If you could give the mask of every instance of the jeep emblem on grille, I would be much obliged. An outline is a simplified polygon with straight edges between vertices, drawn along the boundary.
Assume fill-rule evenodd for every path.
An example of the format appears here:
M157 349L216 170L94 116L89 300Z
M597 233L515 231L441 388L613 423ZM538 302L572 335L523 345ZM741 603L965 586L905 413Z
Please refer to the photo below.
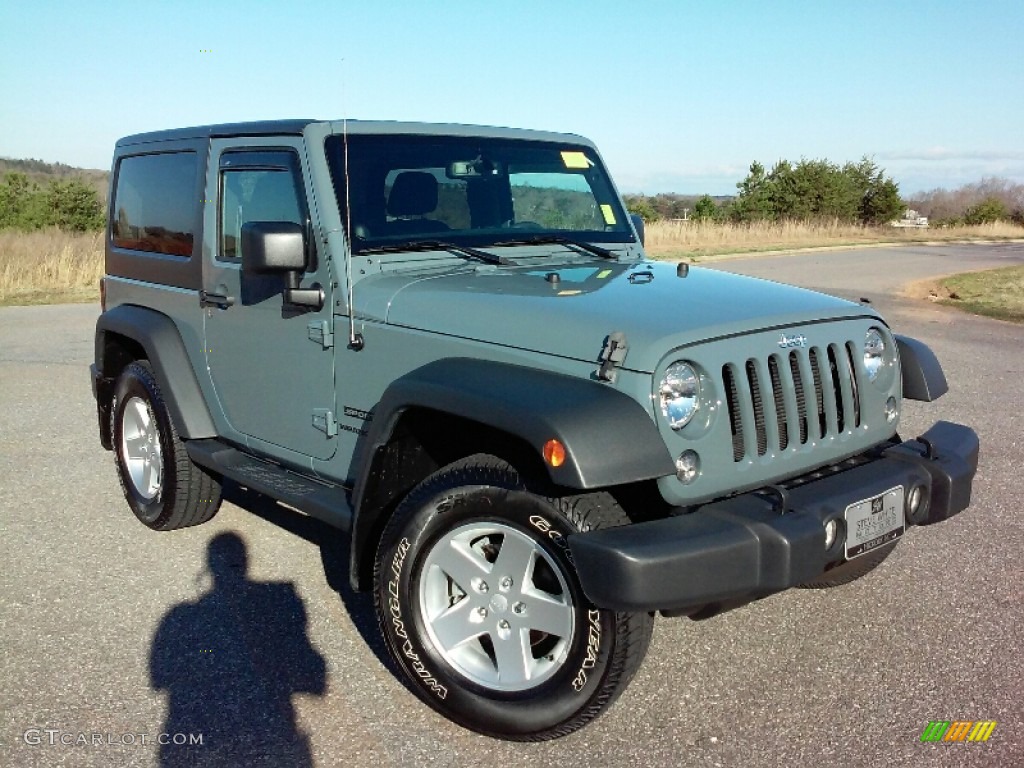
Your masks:
M802 334L798 335L789 336L782 334L778 343L778 347L785 349L801 347L807 347L808 338Z

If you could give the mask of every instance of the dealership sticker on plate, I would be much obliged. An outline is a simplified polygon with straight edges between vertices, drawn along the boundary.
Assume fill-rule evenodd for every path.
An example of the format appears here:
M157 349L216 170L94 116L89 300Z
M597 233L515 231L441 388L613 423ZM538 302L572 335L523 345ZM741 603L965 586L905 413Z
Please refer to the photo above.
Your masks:
M857 502L848 506L845 512L847 532L845 547L846 558L850 559L869 552L893 541L903 535L905 529L904 512L904 487L897 486L880 495Z

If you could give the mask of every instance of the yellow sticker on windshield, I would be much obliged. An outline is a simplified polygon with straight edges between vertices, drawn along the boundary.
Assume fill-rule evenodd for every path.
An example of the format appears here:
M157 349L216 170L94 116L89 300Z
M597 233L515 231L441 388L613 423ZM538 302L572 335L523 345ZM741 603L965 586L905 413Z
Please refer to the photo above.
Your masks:
M562 151L561 154L565 167L569 169L586 169L590 167L590 164L584 153L579 151Z
M557 293L558 296L570 296L582 294L582 290L562 290Z
M597 279L604 279L608 277L613 271L609 269L600 271L596 276Z
M605 223L609 225L614 225L616 221L615 215L612 206L609 204L601 204L600 207Z

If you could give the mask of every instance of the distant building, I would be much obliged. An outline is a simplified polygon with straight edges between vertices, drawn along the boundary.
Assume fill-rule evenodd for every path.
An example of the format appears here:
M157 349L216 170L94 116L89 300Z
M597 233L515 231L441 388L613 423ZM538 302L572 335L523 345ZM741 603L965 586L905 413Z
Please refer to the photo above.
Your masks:
M907 209L902 219L891 222L891 226L906 228L927 228L929 225L928 218L920 215L914 209Z

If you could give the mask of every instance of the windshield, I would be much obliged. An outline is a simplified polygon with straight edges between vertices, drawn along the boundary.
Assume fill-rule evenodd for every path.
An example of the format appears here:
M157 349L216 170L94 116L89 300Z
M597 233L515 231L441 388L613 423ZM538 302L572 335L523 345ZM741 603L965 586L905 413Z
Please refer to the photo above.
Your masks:
M428 241L482 247L556 237L574 241L614 243L634 242L634 235L610 181L595 152L587 146L495 138L357 134L348 136L348 192L346 196L345 145L341 135L328 138L327 152L342 218L347 224L346 199L351 203L352 253L400 249L401 244Z

